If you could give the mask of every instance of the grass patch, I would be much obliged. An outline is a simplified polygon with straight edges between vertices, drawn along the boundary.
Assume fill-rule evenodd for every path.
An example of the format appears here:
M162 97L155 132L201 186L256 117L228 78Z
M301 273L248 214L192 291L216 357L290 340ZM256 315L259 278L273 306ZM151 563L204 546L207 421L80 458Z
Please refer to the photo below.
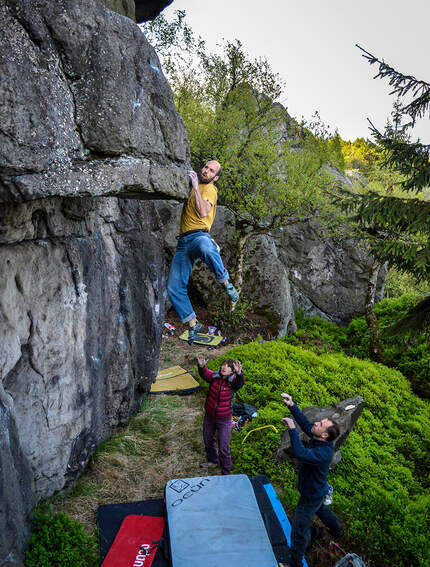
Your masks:
M28 549L25 554L25 567L98 567L98 553L97 538L94 530L89 535L80 521L72 519L63 513L53 514L49 508L45 510L39 508L35 510L33 530Z
M205 396L201 391L189 396L170 396L164 395L148 396L143 403L140 410L127 426L118 431L98 447L86 470L71 493L59 495L52 501L53 509L57 512L65 512L70 516L83 522L86 526L91 527L95 525L96 512L99 505L110 503L142 500L163 497L165 484L169 479L199 476L202 472L198 464L205 460L202 436L202 410Z

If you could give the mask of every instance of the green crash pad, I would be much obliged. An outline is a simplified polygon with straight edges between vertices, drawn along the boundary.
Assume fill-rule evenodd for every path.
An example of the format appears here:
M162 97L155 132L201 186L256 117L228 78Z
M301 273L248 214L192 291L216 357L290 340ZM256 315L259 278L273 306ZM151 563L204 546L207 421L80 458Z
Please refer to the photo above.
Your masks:
M193 341L194 343L215 346L219 345L223 338L222 336L205 334L203 333L196 333L196 337ZM188 339L188 330L179 336L179 339L187 341Z
M174 366L169 368L159 371L157 375L156 380L151 387L150 393L155 394L188 394L199 389L200 387L197 381L186 370L179 366Z

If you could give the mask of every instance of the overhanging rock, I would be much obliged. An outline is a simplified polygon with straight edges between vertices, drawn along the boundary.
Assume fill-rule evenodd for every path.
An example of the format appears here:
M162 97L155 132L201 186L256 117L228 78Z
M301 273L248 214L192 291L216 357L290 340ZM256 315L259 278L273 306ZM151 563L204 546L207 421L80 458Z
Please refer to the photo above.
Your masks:
M189 149L184 123L174 105L171 90L162 72L158 57L140 29L133 21L108 9L98 0L28 0L24 1L8 0L0 6L0 71L2 78L2 90L0 96L0 202L13 201L18 202L55 196L122 196L142 198L186 198L188 191L188 178L185 166L189 161Z

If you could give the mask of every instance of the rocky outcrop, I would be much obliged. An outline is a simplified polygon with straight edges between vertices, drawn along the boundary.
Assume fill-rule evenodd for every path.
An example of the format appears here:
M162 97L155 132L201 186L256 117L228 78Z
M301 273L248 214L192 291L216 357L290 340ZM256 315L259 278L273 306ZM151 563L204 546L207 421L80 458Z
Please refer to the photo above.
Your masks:
M63 1L8 0L0 8L0 66L2 84L0 111L0 202L11 201L20 202L54 196L89 196L112 195L142 198L184 198L187 188L184 164L188 159L188 145L183 121L175 110L170 89L161 71L159 60L138 26L129 19L107 9L98 1L71 0Z
M348 323L352 318L363 314L364 310L367 283L372 265L372 259L364 247L358 246L356 241L347 237L336 240L325 235L320 226L312 221L291 226L284 230L279 230L270 235L261 235L250 238L247 244L244 290L246 297L252 300L255 311L268 319L272 333L282 336L296 329L294 314L296 310L302 309L306 317L317 316L342 324ZM233 266L235 225L233 213L219 205L211 233L221 248L221 253L226 267ZM178 233L182 204L172 201L157 202L157 209L163 224L166 256L169 263L178 242L175 237ZM192 273L191 280L194 287L209 305L217 295L214 291L219 288L214 276L202 262L198 262ZM382 298L386 270L384 266L379 276L377 301Z
M136 411L156 374L164 311L165 269L158 216L151 201L160 197L182 199L189 192L186 172L189 150L183 121L176 111L169 86L163 77L157 56L136 24L131 19L106 8L101 0L7 0L0 5L0 71L3 79L0 94L0 365L0 408L1 432L0 479L0 565L19 565L30 530L31 514L36 501L72 484L85 466L98 443L106 438L117 424L124 423Z
M334 443L334 453L330 468L334 469L341 459L340 448L354 427L362 411L364 403L360 396L356 396L331 405L333 406L320 406L322 407L311 406L302 410L305 415L312 423L326 419L331 419L338 423L340 430L340 434ZM298 462L293 453L289 434L287 429L281 437L279 446L274 456L276 461L288 460L293 466L297 468ZM309 437L299 430L301 442L306 442ZM286 413L288 414L288 407Z
M160 14L163 9L171 4L173 0L135 0L136 12L136 22L143 22L148 21L153 19Z

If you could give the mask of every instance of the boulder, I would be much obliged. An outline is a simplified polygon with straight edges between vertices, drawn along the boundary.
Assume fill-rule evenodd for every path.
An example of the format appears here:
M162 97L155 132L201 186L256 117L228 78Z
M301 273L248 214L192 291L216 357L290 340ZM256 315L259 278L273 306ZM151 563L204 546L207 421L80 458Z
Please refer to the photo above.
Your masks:
M54 3L47 0L8 0L0 6L0 70L3 85L0 95L0 202L13 201L20 202L54 196L83 196L114 195L144 199L167 198L185 198L188 186L185 165L189 160L189 149L184 124L174 105L170 88L162 73L158 57L137 25L129 19L109 10L98 0L60 0Z
M152 204L134 200L104 199L62 199L58 198L4 206L1 215L0 262L0 377L4 388L13 401L19 447L34 471L34 490L37 499L45 498L71 484L82 471L98 443L107 438L114 427L127 421L137 411L157 372L162 323L164 318L165 270L158 220Z
M312 423L326 418L334 420L338 423L340 430L340 434L334 443L335 452L330 467L332 470L338 464L341 458L340 448L354 427L362 411L364 403L360 396L355 396L329 406L311 406L301 410ZM281 436L280 443L277 450L274 455L274 459L278 461L287 460L297 469L298 462L293 453L289 434L287 429ZM299 430L302 442L306 442L309 437ZM287 406L286 413L289 413Z

